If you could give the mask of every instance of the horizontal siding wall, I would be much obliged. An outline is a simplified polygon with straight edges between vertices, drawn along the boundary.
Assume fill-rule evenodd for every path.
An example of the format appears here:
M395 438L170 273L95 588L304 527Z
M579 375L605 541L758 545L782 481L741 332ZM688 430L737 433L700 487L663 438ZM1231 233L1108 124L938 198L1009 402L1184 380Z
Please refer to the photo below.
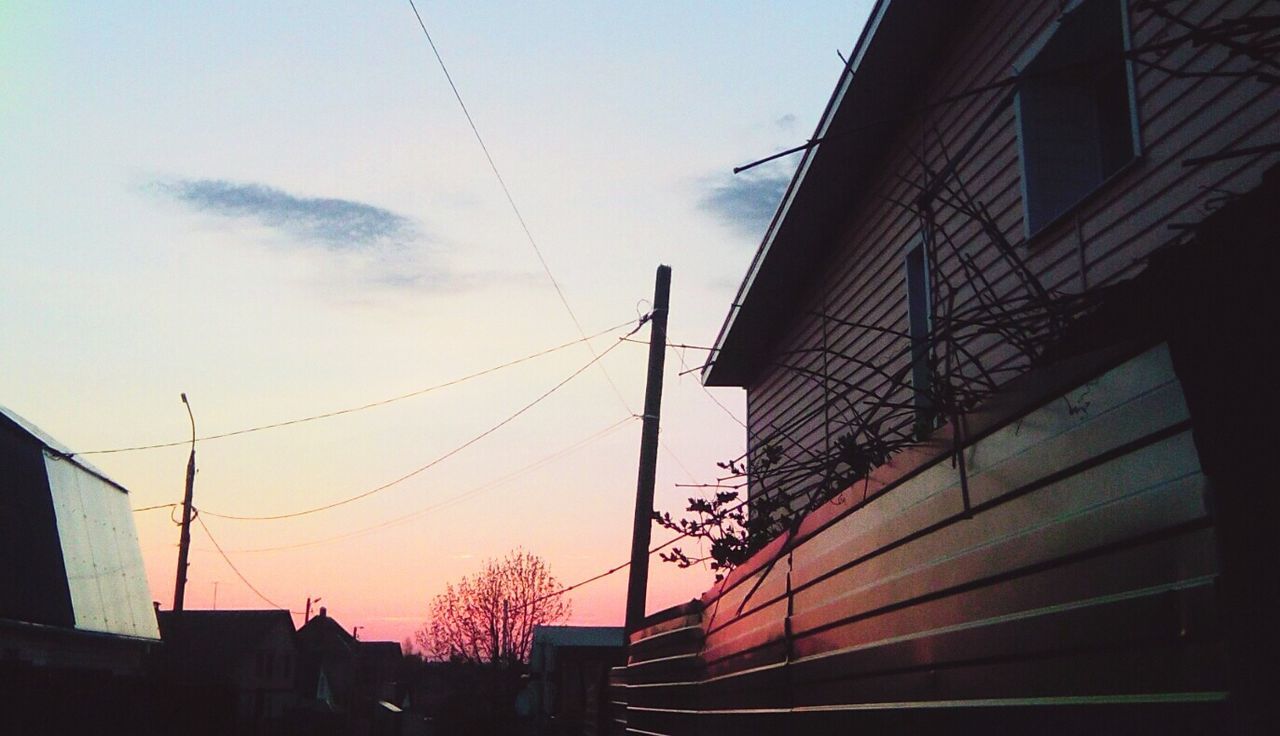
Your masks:
M1142 56L1133 67L1142 155L1065 217L1028 240L1025 236L1016 120L1012 104L1000 108L1006 89L968 95L906 120L859 201L854 203L826 262L819 264L770 360L748 390L749 450L756 458L763 444L777 445L791 471L751 480L751 493L795 492L822 480L803 466L829 454L835 440L848 430L850 418L877 401L909 404L911 393L886 375L904 376L909 367L904 254L921 233L919 215L897 203L914 201L923 180L921 157L936 171L968 143L973 143L948 182L984 204L998 228L1049 291L1068 294L1116 282L1139 273L1148 254L1181 236L1171 225L1199 222L1216 194L1251 190L1277 157L1271 154L1186 166L1186 159L1274 141L1280 125L1280 96L1273 87L1249 78L1180 77L1169 72L1240 71L1249 66L1218 46L1185 44ZM1009 77L1013 66L1055 22L1060 4L1054 0L1021 3L979 2L935 62L936 74L918 93L918 106ZM971 218L940 203L934 221L983 273L993 292L1009 299L1025 296L1025 286ZM1210 23L1255 12L1263 2L1217 1L1173 3L1168 7L1195 23ZM1185 34L1185 29L1145 9L1130 12L1131 45L1138 49ZM1010 344L993 336L971 345L976 358L1006 381L1026 366ZM956 288L956 308L973 307L974 292L949 244L938 247L938 272ZM897 429L910 432L910 417L902 416ZM873 324L876 329L858 329L845 323Z
M965 451L970 507L964 506L961 472L944 457L918 467L883 468L874 475L865 504L849 489L792 538L778 539L701 600L701 609L669 617L633 634L630 663L614 677L619 732L643 734L848 733L859 727L951 731L983 727L1069 733L1128 728L1186 733L1210 729L1226 695L1225 657L1214 588L1218 573L1213 532L1206 510L1205 483L1190 432L1189 411L1163 344L1117 366L1011 421L1001 420Z

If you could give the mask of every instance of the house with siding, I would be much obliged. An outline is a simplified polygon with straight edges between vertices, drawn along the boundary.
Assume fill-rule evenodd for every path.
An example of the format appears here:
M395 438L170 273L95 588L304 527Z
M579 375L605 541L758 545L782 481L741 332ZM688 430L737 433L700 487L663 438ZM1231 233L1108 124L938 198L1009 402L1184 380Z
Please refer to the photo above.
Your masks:
M772 522L773 539L693 604L655 614L630 635L628 664L610 675L618 733L846 733L855 728L954 731L1272 733L1276 717L1266 682L1275 662L1277 500L1266 464L1278 401L1268 337L1280 326L1274 304L1280 175L1280 12L1274 3L1171 0L878 0L735 298L703 374L705 384L746 389L748 453L738 464L755 518Z

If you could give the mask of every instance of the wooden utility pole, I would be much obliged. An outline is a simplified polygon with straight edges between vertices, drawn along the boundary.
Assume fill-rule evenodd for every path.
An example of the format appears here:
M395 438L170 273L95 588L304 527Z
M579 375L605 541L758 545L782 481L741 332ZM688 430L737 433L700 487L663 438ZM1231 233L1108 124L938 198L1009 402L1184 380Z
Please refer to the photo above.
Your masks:
M177 570L174 596L173 611L178 612L183 611L190 542L190 525L192 518L192 510L195 469L195 449L196 437L194 419L186 394L182 393L181 398L188 411L192 432L191 449L187 468Z
M657 270L653 306L650 318L649 358L641 442L625 623L628 632L637 629L645 614L650 543L659 433L659 424L664 365L671 271L670 266L660 265Z

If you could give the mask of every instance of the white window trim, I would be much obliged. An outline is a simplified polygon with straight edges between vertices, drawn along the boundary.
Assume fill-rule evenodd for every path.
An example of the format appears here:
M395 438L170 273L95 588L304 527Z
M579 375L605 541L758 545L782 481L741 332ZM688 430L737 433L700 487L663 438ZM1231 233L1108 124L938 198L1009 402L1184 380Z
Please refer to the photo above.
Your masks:
M1124 64L1130 104L1130 131L1134 154L1131 160L1111 175L1103 179L1095 188L1067 207L1059 214L1032 231L1029 213L1029 196L1025 167L1026 153L1023 136L1021 91L1016 91L1013 100L1019 164L1019 182L1022 205L1024 239L1029 242L1039 234L1051 230L1065 219L1074 215L1079 208L1107 186L1114 179L1124 174L1144 156L1144 151L1139 113L1139 103L1132 59L1126 58ZM1081 6L1086 0L1069 0L1049 27L1039 35L1011 66L1013 76L1020 75L1042 52L1059 30L1063 19ZM1132 51L1132 44L1129 0L1118 0L1121 16L1123 46L1126 53Z

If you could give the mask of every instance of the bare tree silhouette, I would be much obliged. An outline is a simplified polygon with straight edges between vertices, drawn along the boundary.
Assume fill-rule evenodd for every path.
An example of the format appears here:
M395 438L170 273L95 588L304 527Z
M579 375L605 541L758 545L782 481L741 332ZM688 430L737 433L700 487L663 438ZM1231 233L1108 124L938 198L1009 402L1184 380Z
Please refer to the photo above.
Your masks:
M534 626L555 623L567 619L571 612L571 603L563 596L553 595L562 588L543 559L518 547L503 558L488 560L482 570L454 584L447 585L445 591L431 601L428 620L416 634L416 641L427 656L434 659L496 664L513 664L529 661Z

